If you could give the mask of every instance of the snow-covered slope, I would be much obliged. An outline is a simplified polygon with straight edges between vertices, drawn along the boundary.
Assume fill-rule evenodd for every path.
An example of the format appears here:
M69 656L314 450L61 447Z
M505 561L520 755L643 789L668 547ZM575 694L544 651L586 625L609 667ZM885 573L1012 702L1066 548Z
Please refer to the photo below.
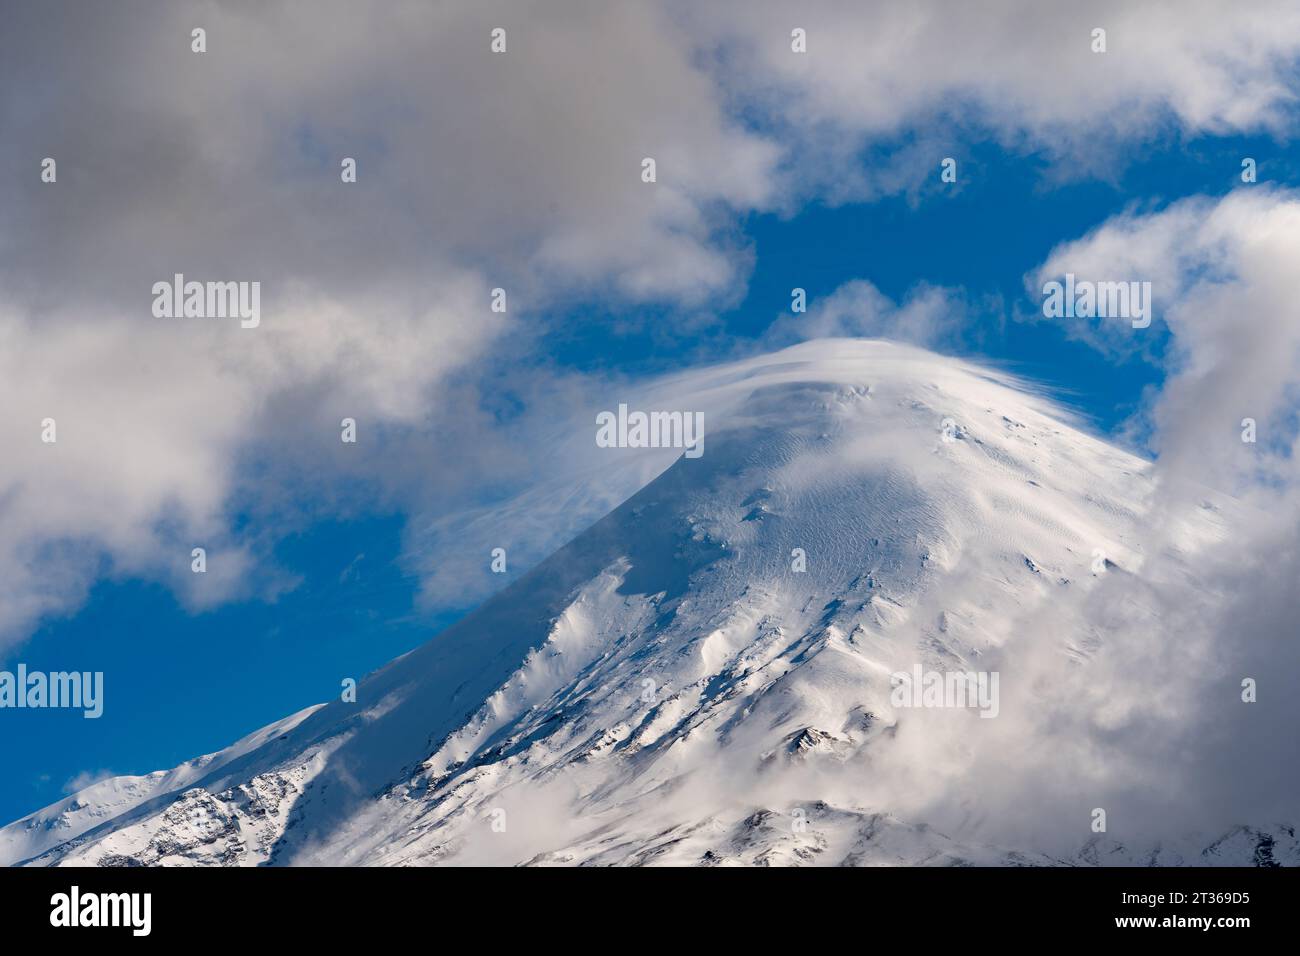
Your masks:
M1107 576L1143 574L1143 523L1153 489L1148 464L1073 427L1061 412L1003 375L888 342L820 341L672 380L670 408L705 411L705 455L680 460L528 574L454 626L361 682L356 703L336 701L288 719L224 751L161 775L108 781L0 830L2 861L41 864L189 864L676 863L1300 863L1300 846L1289 826L1225 819L1221 830L1172 842L1112 825L1109 836L1090 831L1095 774L1081 757L1078 782L1046 780L1022 830L1005 811L1037 786L1044 733L1035 708L1059 689L1054 675L1085 673L1106 636L1077 613ZM939 671L997 671L1001 678L1000 713L987 721L975 709L895 707L889 675L917 667ZM1161 537L1190 552L1221 533L1213 506ZM990 797L1004 782L1018 794L1001 802Z

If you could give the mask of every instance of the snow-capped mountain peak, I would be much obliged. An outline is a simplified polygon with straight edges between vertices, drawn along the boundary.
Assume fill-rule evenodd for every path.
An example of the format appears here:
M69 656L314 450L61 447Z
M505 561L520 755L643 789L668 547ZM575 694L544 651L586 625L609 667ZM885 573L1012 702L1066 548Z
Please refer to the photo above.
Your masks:
M1248 863L1266 841L1271 856L1298 859L1293 830L1229 828L1173 850L1089 832L1093 773L1080 749L1077 780L1041 780L1043 799L1023 837L996 796L1008 764L992 760L1024 746L1025 790L1035 793L1044 749L1072 752L1038 721L1087 669L1102 640L1076 612L1110 576L1142 575L1144 519L1153 491L1149 464L1088 434L1059 409L1007 375L885 342L834 340L678 376L661 388L675 408L702 411L708 440L700 458L662 451L666 470L546 560L451 628L360 682L356 703L340 700L300 713L221 752L162 775L106 781L0 830L3 860L44 864L281 864L580 863L1177 862L1198 859ZM945 675L984 675L983 699L943 697ZM899 696L900 675L939 676L934 700ZM1186 540L1212 540L1216 530L1208 510Z

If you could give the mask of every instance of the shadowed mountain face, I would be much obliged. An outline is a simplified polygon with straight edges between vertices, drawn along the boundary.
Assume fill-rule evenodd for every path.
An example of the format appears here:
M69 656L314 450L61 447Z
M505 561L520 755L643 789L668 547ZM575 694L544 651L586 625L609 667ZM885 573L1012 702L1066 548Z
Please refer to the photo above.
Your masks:
M1174 639L1140 599L1152 486L1148 464L1070 426L1058 410L1003 377L913 349L874 342L821 342L683 377L680 407L706 409L706 454L678 460L627 501L464 620L359 683L356 702L338 701L293 716L227 749L163 774L105 781L0 831L0 859L41 864L189 864L676 863L1300 863L1293 829L1224 817L1212 831L1160 834L1123 808L1142 778L1101 715L1108 706L1142 707L1141 700L1098 700L1097 688L1112 687L1106 635L1100 616L1118 609L1155 644ZM1194 552L1221 533L1218 505L1162 530L1161 583L1195 593ZM994 708L942 696L900 702L896 673L997 676ZM1105 833L1094 827L1098 807L1111 814Z

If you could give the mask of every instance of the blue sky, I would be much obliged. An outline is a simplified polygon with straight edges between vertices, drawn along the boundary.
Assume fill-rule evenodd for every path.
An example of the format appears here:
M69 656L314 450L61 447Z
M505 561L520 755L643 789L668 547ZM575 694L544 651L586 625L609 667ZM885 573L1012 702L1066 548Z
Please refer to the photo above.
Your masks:
M75 659L80 669L105 671L108 703L103 718L89 722L73 711L16 711L6 715L6 784L0 790L0 818L13 819L59 798L68 782L85 774L150 772L223 747L266 723L337 694L341 674L359 676L425 641L459 614L417 607L417 580L401 566L403 514L378 512L347 521L322 520L278 544L274 561L302 581L276 601L235 601L192 614L161 583L101 580L73 617L45 624L25 646L7 651L0 666L57 671ZM1262 177L1296 184L1296 164L1272 141L1223 138L1187 146L1176 142L1132 160L1119 182L1080 181L1054 186L1043 183L1039 163L984 144L962 168L961 190L948 196L938 184L914 199L897 197L833 207L815 203L791 216L755 215L743 225L757 255L744 301L705 333L671 338L560 317L558 325L578 331L557 339L548 360L583 371L614 370L649 376L763 335L797 284L806 288L812 302L852 279L867 278L895 300L923 281L962 289L972 296L1000 296L1001 310L974 311L989 334L976 354L1048 385L1107 433L1135 412L1143 389L1161 382L1161 368L1136 358L1116 365L1052 324L1001 321L1041 305L1024 288L1023 276L1063 238L1080 236L1135 201L1159 202L1184 195L1222 193L1235 186L1240 156L1257 157Z
M896 304L939 288L960 321L924 345L997 364L1044 385L1100 431L1147 454L1154 406L1171 460L1195 460L1205 384L1183 370L1212 368L1223 352L1221 329L1195 323L1187 276L1209 272L1257 281L1245 255L1271 214L1285 224L1300 177L1294 146L1300 14L1281 2L1246 19L1211 7L1162 19L1120 2L1058 12L1014 0L959 11L940 3L861 10L820 3L801 11L810 45L803 60L789 50L789 9L757 1L739 18L720 8L629 3L539 24L505 4L400 5L383 25L331 0L329 13L282 0L247 18L203 5L112 16L88 10L74 32L56 14L24 9L0 41L0 115L12 131L0 145L0 340L9 344L0 384L10 462L0 462L0 669L105 671L105 716L92 722L74 711L0 711L0 823L60 799L72 781L166 769L338 693L341 677L357 677L428 639L480 599L452 600L473 547L427 554L427 529L527 489L541 474L545 435L626 384L772 347L793 287L806 288L812 312L848 283L866 280ZM1083 247L1121 265L1178 259L1183 234L1204 259L1172 269L1142 354L1103 346L1099 331L1045 321L1030 277L1062 247L1129 213L1142 227ZM142 290L174 272L263 280L266 320L258 331L152 323ZM1249 361L1223 363L1233 401L1265 418L1296 383L1287 369L1249 389L1261 356L1292 341L1282 315ZM30 422L58 414L61 458L30 453ZM356 414L368 445L351 459L336 441L339 417ZM188 549L202 540L218 558L202 589L188 575ZM510 53L494 59L479 41L501 17L513 25ZM186 39L196 15L209 24L210 51L196 57ZM512 313L493 315L481 306L498 283L510 287ZM57 185L28 174L48 152L60 157ZM1108 24L1111 52L1089 51L1093 15ZM646 188L636 175L644 154L659 155L659 183ZM358 183L339 187L337 157L358 158ZM958 159L958 184L940 182L939 160ZM1245 156L1257 159L1259 184L1240 182ZM1259 208L1217 201L1253 189ZM430 566L451 583L428 592ZM1162 302L1178 304L1176 321L1162 322ZM1284 453L1291 429L1269 439Z

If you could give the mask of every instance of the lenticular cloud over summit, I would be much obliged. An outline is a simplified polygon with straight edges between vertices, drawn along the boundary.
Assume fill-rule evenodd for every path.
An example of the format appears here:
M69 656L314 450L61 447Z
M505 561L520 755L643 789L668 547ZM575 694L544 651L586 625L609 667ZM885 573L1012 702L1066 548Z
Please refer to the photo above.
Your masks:
M1300 862L1284 775L1270 794L1251 781L1224 780L1219 728L1237 719L1240 645L1199 624L1225 599L1210 556L1247 516L1242 504L1206 488L1194 507L1161 509L1158 469L1099 437L1023 381L993 369L886 341L831 339L675 376L672 389L683 407L702 410L709 434L706 455L670 457L652 480L458 623L359 682L354 697L310 708L163 774L106 779L0 831L2 860L25 865L554 864L1142 864ZM1256 760L1286 760L1262 746Z

